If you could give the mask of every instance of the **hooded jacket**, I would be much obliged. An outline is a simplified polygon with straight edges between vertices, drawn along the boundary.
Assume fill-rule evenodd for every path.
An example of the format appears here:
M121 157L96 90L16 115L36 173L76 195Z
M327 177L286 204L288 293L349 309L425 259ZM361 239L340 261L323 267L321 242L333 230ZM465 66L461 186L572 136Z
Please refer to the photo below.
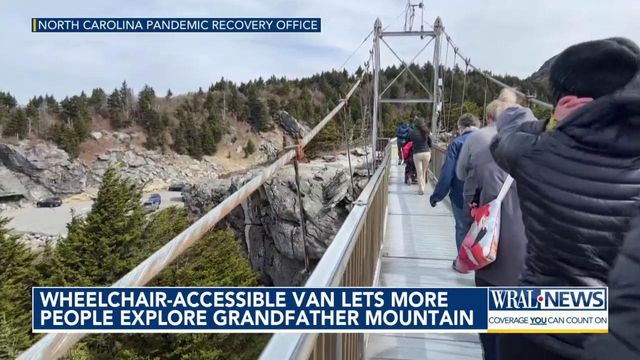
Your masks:
M409 138L410 134L412 130L410 126L408 124L402 123L398 128L396 132L396 135L398 144L402 145L406 143Z
M527 255L521 281L523 285L546 286L606 286L609 272L625 236L630 228L630 220L637 212L640 195L640 93L633 91L622 91L598 99L576 110L550 131L545 131L545 121L498 124L498 134L492 142L491 151L496 162L516 180L527 240ZM532 337L539 345L571 359L579 358L587 335L541 335Z
M636 217L632 225L632 229L626 238L617 259L614 267L610 273L609 280L609 334L592 336L586 347L585 359L602 360L629 360L640 359L640 308L640 255L640 217Z

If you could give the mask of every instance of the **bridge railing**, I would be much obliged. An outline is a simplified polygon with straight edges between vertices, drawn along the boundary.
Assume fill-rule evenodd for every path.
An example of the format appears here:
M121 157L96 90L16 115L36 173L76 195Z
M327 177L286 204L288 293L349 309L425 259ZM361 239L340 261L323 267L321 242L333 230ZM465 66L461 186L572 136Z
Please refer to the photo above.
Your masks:
M434 144L431 150L430 171L430 175L433 176L434 184L439 179L442 167L446 158L447 153L447 149L446 145L442 144Z
M381 162L366 186L353 204L353 208L307 281L305 287L315 288L319 287L342 286L353 287L373 285L379 266L380 250L382 245L388 202L389 170L391 158L391 144L388 140L385 145ZM335 359L364 359L365 335L361 333L282 333L274 335L260 356L260 360Z

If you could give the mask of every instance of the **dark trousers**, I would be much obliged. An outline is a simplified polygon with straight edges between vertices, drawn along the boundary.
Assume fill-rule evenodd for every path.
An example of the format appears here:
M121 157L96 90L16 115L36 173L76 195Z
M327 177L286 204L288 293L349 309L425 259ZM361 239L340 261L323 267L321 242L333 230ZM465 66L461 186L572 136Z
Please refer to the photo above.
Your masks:
M499 359L498 356L497 339L498 335L496 334L479 333L479 335L483 351L483 360L495 360ZM491 287L495 285L475 276L475 283L476 287ZM520 358L514 358L512 359L523 360Z
M403 160L403 153L402 149L404 145L404 143L402 143L399 141L397 141L397 149L399 160Z
M514 359L521 360L570 360L570 359L556 354L546 349L531 341L531 337L536 335L514 334L500 334L497 339L498 359L501 360L510 360Z

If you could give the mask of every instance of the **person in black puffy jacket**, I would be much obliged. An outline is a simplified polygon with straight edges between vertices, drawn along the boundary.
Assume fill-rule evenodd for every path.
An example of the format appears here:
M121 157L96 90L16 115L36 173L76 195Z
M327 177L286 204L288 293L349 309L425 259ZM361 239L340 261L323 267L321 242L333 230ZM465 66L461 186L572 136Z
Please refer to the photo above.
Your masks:
M633 221L631 232L627 235L614 266L609 275L609 333L605 335L596 335L591 337L586 346L585 359L592 360L635 360L640 359L640 286L640 240L640 215Z
M628 39L614 38L583 43L570 47L561 53L552 64L549 78L555 106L553 118L543 121L536 121L500 128L491 145L491 152L498 165L515 178L528 243L525 264L520 283L526 286L606 286L609 272L630 225L630 220L638 211L637 202L640 198L640 74L640 48ZM580 359L588 335L545 334L541 335L501 335L498 343L500 359Z

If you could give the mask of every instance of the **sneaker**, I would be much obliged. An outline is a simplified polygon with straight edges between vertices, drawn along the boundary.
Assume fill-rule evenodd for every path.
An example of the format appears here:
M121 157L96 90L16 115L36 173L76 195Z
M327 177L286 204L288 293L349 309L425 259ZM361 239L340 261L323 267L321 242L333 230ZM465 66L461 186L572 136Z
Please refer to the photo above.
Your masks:
M420 195L424 195L424 191L421 190L417 193Z
M402 165L402 160L398 160L398 165Z
M452 263L452 269L457 272L463 274L464 274L464 273L458 270L456 264L456 260L454 259Z

